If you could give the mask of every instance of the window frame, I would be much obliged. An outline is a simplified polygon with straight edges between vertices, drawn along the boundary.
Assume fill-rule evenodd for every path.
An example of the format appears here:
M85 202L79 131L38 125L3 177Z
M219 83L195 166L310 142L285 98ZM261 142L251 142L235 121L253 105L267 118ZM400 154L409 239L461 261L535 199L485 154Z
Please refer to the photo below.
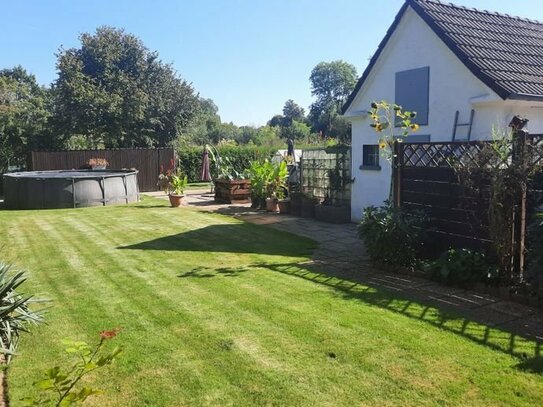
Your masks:
M362 147L362 165L358 168L361 170L370 170L377 171L381 170L380 161L380 154L379 145L375 144L364 144ZM371 147L373 151L369 151Z

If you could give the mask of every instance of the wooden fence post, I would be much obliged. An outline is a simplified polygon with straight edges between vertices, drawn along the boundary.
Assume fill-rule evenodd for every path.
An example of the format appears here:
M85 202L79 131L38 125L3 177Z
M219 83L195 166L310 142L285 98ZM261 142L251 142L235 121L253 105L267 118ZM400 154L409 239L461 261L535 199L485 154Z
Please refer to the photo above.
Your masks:
M514 223L513 228L513 242L514 246L513 255L513 271L520 281L523 279L524 275L526 243L526 216L527 194L527 181L523 175L519 180L519 186L518 193L514 198L513 219ZM515 116L510 124L512 131L512 164L518 166L521 170L521 174L526 174L527 168L532 163L526 162L529 158L526 153L526 146L528 138L528 132L523 129L529 120Z
M396 139L393 144L392 169L392 198L394 207L399 208L401 205L401 175L403 163L403 151L402 144Z

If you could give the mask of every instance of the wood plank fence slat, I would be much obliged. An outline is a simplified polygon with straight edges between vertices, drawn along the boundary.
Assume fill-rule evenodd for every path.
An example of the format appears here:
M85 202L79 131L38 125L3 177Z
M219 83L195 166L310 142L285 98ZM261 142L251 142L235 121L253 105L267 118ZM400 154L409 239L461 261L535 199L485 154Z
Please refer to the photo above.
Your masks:
M135 148L124 148L122 149L85 150L47 151L32 151L31 156L31 170L37 171L54 170L64 170L77 169L83 166L91 158L105 158L109 164L108 169L136 168L139 172L138 177L139 190L143 192L148 191L155 191L157 188L157 180L161 167L165 170L169 168L172 159L175 164L175 151L171 148L159 148L155 149Z

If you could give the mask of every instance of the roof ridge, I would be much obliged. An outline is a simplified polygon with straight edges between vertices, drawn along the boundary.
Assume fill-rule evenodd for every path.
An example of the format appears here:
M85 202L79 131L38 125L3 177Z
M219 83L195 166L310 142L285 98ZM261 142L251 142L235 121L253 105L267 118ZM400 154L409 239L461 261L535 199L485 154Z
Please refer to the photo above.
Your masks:
M418 3L432 3L453 8L467 10L476 12L487 15L491 15L513 19L519 21L529 22L529 23L541 25L543 26L543 22L541 21L524 17L516 16L505 13L500 13L500 12L478 9L479 8L465 6L439 0L407 0L408 3L410 1Z

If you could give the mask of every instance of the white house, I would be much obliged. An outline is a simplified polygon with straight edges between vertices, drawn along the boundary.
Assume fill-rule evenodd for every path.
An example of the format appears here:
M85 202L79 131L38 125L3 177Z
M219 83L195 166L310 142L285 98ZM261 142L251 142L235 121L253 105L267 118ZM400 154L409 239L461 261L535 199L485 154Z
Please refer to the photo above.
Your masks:
M360 220L364 206L381 205L389 196L391 164L379 155L377 143L378 136L370 126L370 119L367 114L372 101L386 100L401 105L405 110L416 111L420 130L412 136L411 141L451 141L456 127L455 140L490 139L493 126L505 128L514 114L523 115L530 120L528 130L532 133L543 133L543 23L531 20L458 6L433 0L406 0L345 105L342 113L352 122L352 173L355 180L352 186L351 210L353 220ZM471 124L455 127L455 119L458 111L457 124Z

